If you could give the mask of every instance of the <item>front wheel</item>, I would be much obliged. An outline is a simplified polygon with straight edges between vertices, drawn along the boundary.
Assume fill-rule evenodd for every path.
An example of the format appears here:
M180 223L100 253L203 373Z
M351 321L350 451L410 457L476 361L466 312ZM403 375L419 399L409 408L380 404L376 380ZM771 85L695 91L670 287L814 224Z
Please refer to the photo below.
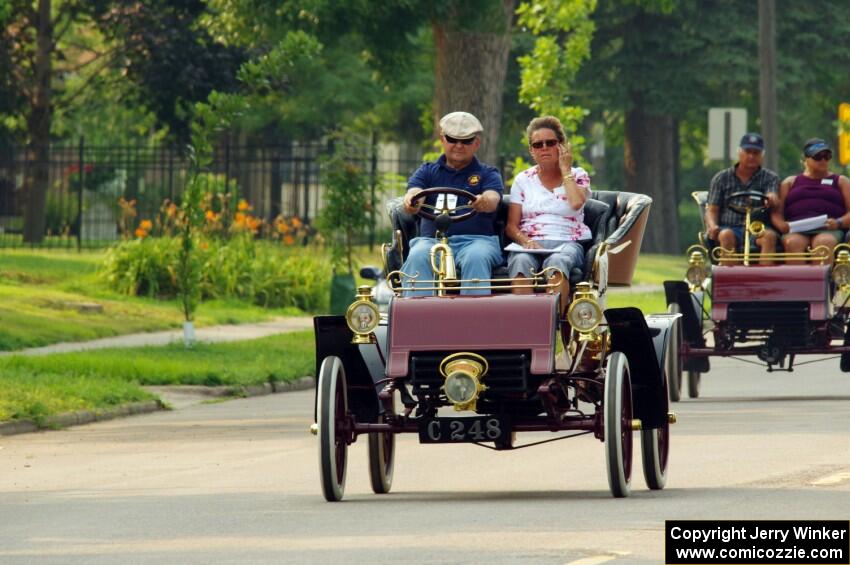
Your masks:
M678 318L671 328L667 344L665 355L664 370L666 380L667 379L670 401L677 402L681 399L682 381L682 365L679 351L681 344L681 318ZM669 303L667 309L668 313L673 314L681 313L681 309L678 303Z
M340 501L343 497L345 484L347 461L347 444L345 430L345 424L348 413L345 372L341 359L335 356L328 356L323 360L320 370L318 386L317 434L319 438L319 458L322 492L327 501Z
M393 476L395 445L395 434L391 432L374 432L368 434L369 468L369 473L372 490L377 494L385 494L390 492ZM384 415L380 415L377 423L382 423L386 421Z
M688 394L690 398L699 398L701 377L701 373L697 371L690 371L689 369L688 373Z
M665 421L664 425L657 429L647 429L641 430L641 445L644 477L647 485L651 490L659 490L665 487L667 476L667 467L669 452L669 422Z
M627 497L630 493L630 487L632 463L632 400L628 360L623 352L615 351L607 359L604 387L604 439L609 487L614 497Z

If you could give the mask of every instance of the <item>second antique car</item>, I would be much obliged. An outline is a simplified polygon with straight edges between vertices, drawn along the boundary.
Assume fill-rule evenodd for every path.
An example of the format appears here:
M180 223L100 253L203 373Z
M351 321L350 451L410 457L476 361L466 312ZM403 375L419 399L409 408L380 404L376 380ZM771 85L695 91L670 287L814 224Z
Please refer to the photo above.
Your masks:
M456 293L464 275L457 271L445 234L449 225L474 213L464 202L475 196L459 189L437 188L420 192L419 199L432 194L453 194L459 204L453 208L425 208L419 213L437 221L439 242L432 248L433 279L399 272L409 239L417 234L418 219L404 213L398 200L389 208L395 230L393 244L386 246L386 278L394 294L383 314L369 286L361 286L346 315L315 317L317 387L314 432L318 437L322 493L329 502L343 499L349 445L365 434L368 439L370 481L374 493L388 493L392 485L396 434L415 434L421 444L470 443L495 450L511 450L581 435L590 435L604 444L609 489L616 498L631 492L633 433L639 430L644 478L650 489L662 489L666 483L670 442L669 427L675 420L669 409L664 358L677 356L669 337L677 332L679 314L643 315L638 308L605 308L608 285L630 285L651 201L647 196L622 192L595 192L584 209L595 238L587 244L588 268L570 273L572 296L558 294L560 272L539 272L529 283L537 292L525 295L510 293L510 280L498 272L483 282L493 293L474 296ZM420 289L434 290L434 296L404 297L409 275ZM552 432L556 437L519 442L527 432ZM570 302L565 318L561 318L563 300ZM506 216L507 201L502 203L501 220Z
M730 206L745 214L746 222L745 241L740 251L730 252L718 247L709 250L704 233L699 234L701 243L690 247L687 252L689 262L684 281L666 281L664 285L669 312L682 313L681 333L677 330L672 337L680 356L670 361L670 394L672 400L679 401L684 383L691 398L699 396L702 375L710 371L710 357L755 357L769 371L793 371L798 355L831 354L840 356L840 369L845 372L850 371L850 336L847 323L850 312L850 246L841 243L832 251L823 246L800 253L779 252L764 254L752 251L750 243L766 226L753 216L764 209L763 195L759 192L743 191L729 195ZM703 214L707 195L704 190L692 193ZM683 383L683 372L688 380Z

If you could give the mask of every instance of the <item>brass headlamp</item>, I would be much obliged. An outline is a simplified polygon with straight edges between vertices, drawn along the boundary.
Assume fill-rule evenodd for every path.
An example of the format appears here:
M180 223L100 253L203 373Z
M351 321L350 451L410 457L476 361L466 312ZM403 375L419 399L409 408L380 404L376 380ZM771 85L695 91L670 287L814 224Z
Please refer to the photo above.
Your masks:
M352 339L352 344L367 344L372 342L373 338L372 332L376 329L380 322L380 312L378 306L374 304L371 294L371 287L367 285L362 285L357 288L355 300L348 308L345 315L346 323L354 335Z
M693 246L688 249L690 253L689 260L689 265L685 277L692 290L700 288L702 284L708 276L708 271L705 264L705 260L706 250L700 246Z
M845 292L850 291L850 251L847 249L839 249L837 252L831 274L832 279L836 286L838 291Z
M573 329L583 334L589 334L595 330L602 321L603 317L602 310L597 300L597 296L589 282L582 282L577 284L573 300L569 307L567 314L568 321Z
M439 368L440 373L445 379L442 389L450 402L452 402L456 411L469 410L475 410L478 397L487 388L479 381L487 373L489 366L487 360L480 355L470 352L460 352L448 356L441 361Z

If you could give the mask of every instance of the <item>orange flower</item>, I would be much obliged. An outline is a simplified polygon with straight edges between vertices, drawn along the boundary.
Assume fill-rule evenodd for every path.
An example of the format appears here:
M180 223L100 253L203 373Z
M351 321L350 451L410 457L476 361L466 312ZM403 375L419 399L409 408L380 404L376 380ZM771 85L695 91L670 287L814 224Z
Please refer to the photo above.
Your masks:
M151 230L153 226L152 222L151 221L146 219L147 220L142 220L139 225L139 229L147 232Z
M294 216L291 220L292 227L297 230L303 226L303 224L299 218Z
M216 221L218 217L216 213L215 212L211 210L207 210L205 214L205 216L206 220L210 222L215 222Z
M285 221L279 221L277 224L277 228L280 233L284 234L288 234L291 230L290 228Z
M135 229L135 236L142 239L146 237L147 237L148 233L147 231L140 228Z
M290 235L285 235L287 236L284 236L283 240L286 245L292 245L295 243L295 239Z
M251 210L252 208L250 204L245 200L244 199L240 199L237 207L239 211L244 211Z

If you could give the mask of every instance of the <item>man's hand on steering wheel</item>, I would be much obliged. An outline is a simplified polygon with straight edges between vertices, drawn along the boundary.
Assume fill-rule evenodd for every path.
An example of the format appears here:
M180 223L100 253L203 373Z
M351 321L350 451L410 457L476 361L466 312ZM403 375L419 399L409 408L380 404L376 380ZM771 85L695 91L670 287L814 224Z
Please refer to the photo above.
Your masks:
M423 189L415 187L411 187L403 197L403 202L404 210L409 214L418 214L422 200L416 200L414 203L414 198L418 193L422 192Z

